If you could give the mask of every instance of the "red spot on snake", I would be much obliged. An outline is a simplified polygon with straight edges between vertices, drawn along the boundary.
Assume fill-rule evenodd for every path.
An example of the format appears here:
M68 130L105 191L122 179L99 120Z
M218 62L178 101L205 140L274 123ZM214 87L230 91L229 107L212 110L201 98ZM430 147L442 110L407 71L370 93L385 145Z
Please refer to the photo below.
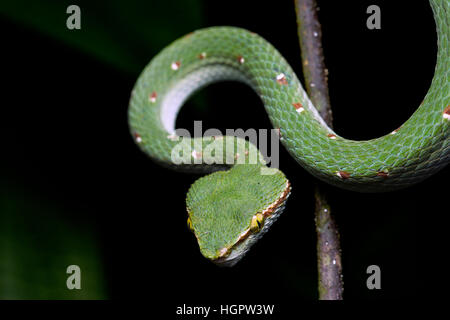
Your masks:
M141 143L142 142L142 138L141 137L138 133L134 133L135 140L137 143Z
M150 95L149 93L149 101L153 103L155 103L156 102L157 94L154 90Z
M283 73L280 73L280 74L276 76L276 81L281 85L286 85L288 84L285 76Z
M171 66L172 70L178 70L181 65L181 62L180 61L176 61L172 63Z
M294 103L292 104L298 113L300 113L304 111L304 108L301 103Z
M345 179L344 180L349 178L350 177L350 173L344 171L340 171L336 173L341 179Z
M206 57L206 53L204 52L203 52L199 54L198 57L200 59L204 59Z
M448 105L444 110L443 114L443 118L447 120L450 120L450 105Z
M328 134L327 136L331 139L336 139L336 135L334 134Z
M280 139L282 138L281 129L282 128L276 128L276 130L275 128L276 132Z
M385 171L380 171L375 175L386 178L389 176L389 173Z

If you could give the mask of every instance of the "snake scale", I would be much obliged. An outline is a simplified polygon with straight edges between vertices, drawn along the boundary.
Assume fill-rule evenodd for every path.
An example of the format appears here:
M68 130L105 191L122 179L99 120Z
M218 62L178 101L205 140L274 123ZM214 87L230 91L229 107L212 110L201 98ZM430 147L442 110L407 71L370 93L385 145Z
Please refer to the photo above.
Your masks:
M181 137L175 133L175 119L183 103L196 91L212 83L225 80L236 80L248 84L261 99L272 124L277 130L281 142L295 160L305 169L320 180L345 189L366 192L388 191L408 187L425 179L446 166L450 158L450 77L449 72L450 0L430 0L438 35L438 54L434 77L425 98L413 115L399 128L384 136L366 141L353 141L341 137L325 124L311 102L292 68L273 46L257 34L236 27L213 27L195 31L177 40L160 52L141 73L132 92L129 107L129 123L131 132L138 146L157 163L181 171L197 170L216 171L196 181L189 190L187 198L188 224L198 241L202 254L218 264L231 266L235 264L281 213L291 188L283 173L276 168L268 168L256 146L242 138L230 136L194 137ZM217 171L227 164L231 169L227 171Z

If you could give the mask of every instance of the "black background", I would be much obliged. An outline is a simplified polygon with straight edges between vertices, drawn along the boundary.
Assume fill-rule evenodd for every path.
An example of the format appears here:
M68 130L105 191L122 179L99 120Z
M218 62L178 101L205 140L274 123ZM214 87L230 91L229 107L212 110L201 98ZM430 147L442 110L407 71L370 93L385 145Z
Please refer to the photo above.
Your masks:
M25 188L27 193L52 201L69 210L75 208L84 215L73 217L93 224L100 243L109 295L113 298L144 298L156 306L160 300L171 307L184 304L277 303L279 310L296 307L291 302L317 299L317 278L315 248L313 180L281 147L280 168L291 181L293 189L286 211L272 228L236 267L219 268L201 256L194 237L186 227L185 192L198 176L175 172L156 165L135 147L127 125L127 108L130 92L139 73L127 74L28 28L3 19L3 74L2 129L5 140L2 144L3 178L12 188ZM326 66L329 70L329 85L336 132L347 138L368 139L387 134L401 125L421 102L431 82L436 58L436 33L431 9L426 1L407 2L391 1L319 1ZM416 297L423 276L416 264L423 253L417 246L424 236L419 230L432 213L445 211L443 181L449 175L447 168L425 182L402 191L378 194L361 194L326 187L341 234L346 299L388 299ZM197 26L232 25L249 29L265 37L285 56L302 80L293 1L266 2L234 1L221 2L209 1L204 4L204 24ZM203 120L203 128L272 128L258 98L247 86L235 83L222 83L211 86L183 108L177 122L177 127L192 128L194 120ZM378 3L382 12L382 30L366 29L366 7ZM382 272L382 290L368 290L366 268L373 264L379 265ZM208 101L206 110L196 106L195 99ZM176 9L169 18L175 22L183 10ZM138 62L144 67L152 55L140 52L147 59ZM167 45L175 39L166 39ZM151 298L156 292L158 300Z

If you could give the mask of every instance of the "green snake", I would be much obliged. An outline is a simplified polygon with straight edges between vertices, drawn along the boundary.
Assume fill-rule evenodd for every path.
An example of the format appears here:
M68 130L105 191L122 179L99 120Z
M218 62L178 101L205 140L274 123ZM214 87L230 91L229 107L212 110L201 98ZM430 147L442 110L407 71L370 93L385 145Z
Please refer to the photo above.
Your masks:
M138 146L157 163L181 171L215 171L196 181L190 188L187 196L188 226L195 233L202 255L218 264L232 267L270 226L280 214L290 193L291 185L280 170L269 167L255 145L242 137L226 136L189 137L177 135L175 128L176 116L183 103L196 91L214 82L226 80L236 80L248 84L260 97L271 122L278 132L280 141L296 161L305 169L319 179L336 186L356 191L373 192L405 188L421 181L442 169L450 160L450 77L449 72L450 0L431 0L438 37L438 52L435 73L430 87L423 101L415 112L401 127L382 137L365 141L352 141L339 136L322 120L289 64L273 46L257 34L236 27L213 27L195 31L175 41L155 56L139 77L132 91L129 107L129 123L131 132Z

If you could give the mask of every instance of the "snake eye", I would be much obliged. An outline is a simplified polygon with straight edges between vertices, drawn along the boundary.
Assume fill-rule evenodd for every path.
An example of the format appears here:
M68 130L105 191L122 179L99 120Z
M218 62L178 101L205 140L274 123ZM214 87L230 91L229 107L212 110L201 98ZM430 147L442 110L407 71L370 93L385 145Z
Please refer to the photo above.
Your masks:
M264 223L264 218L263 214L259 213L258 213L252 217L250 228L253 233L259 232L262 228Z
M191 219L189 216L187 220L187 225L190 231L194 232L194 228L193 228Z

